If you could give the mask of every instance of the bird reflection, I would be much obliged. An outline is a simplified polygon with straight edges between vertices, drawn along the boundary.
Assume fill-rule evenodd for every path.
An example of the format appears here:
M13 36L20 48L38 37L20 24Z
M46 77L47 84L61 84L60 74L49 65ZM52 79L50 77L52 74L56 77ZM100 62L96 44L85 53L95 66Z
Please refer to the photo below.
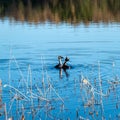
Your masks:
M66 69L59 69L59 76L61 80L63 76L63 72L64 72L66 77L67 77L68 79L69 75Z

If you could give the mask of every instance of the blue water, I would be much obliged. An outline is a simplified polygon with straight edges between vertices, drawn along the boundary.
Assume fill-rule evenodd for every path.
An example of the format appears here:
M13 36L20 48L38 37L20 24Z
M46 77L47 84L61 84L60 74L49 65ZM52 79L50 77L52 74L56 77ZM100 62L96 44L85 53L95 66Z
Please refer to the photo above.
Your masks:
M57 25L53 24L47 22L44 24L35 25L31 24L15 22L10 23L9 20L0 21L0 77L2 81L2 85L8 84L22 91L22 93L27 94L23 78L27 79L29 65L32 72L31 76L33 81L32 82L32 89L35 93L39 92L36 89L36 83L44 93L43 84L42 85L44 75L45 89L49 89L49 82L54 88L46 96L52 101L47 103L44 101L41 102L41 108L35 107L36 114L30 116L31 108L31 103L25 104L28 102L21 101L17 106L17 100L13 100L13 104L10 106L12 99L16 92L12 89L12 93L9 92L10 87L3 87L2 96L2 103L6 103L8 113L8 117L17 117L19 119L22 113L24 113L26 119L41 119L69 119L73 120L82 117L86 119L119 119L120 115L120 86L119 82L120 68L120 30L120 24L116 23L107 23L109 24L101 23L98 24L92 23L88 25L81 24L77 26L73 26L69 24L62 23ZM91 95L90 88L81 84L82 75L86 78L94 88L100 91L99 77L101 78L102 84L102 91L105 95L109 92L109 96L102 96L94 93L94 100L98 101L99 103L102 98L102 103L99 105L93 104L89 106L83 106L87 103L92 99ZM68 64L71 66L71 69L66 71L60 71L55 69L54 66L58 63L57 58L58 55L62 55L64 57L68 56L70 60ZM38 101L34 99L34 106L38 106ZM22 108L23 105L25 109L19 112L17 110ZM49 109L47 108L51 107L51 111L46 111ZM0 119L4 119L4 115L0 118ZM115 85L113 81L118 82ZM56 98L58 100L53 100L52 98ZM27 83L30 85L30 82ZM62 102L60 98L62 98Z

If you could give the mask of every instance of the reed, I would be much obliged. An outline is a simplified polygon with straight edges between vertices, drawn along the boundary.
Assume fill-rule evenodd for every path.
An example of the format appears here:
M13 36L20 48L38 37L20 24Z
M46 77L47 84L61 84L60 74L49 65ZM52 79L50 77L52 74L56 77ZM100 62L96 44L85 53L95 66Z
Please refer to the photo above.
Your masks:
M99 62L97 63L97 67L98 73L97 77L94 81L94 68L91 75L91 72L89 77L89 75L88 70L83 71L80 73L80 77L78 79L74 78L73 81L74 85L69 89L69 86L64 87L61 93L61 94L59 94L60 92L53 83L51 77L49 76L45 61L44 62L44 57L41 57L41 79L37 80L40 81L37 83L33 78L32 66L28 65L26 74L23 74L22 70L21 70L18 62L15 57L11 53L8 66L8 80L9 78L8 83L4 84L3 88L10 91L10 95L8 96L10 100L8 104L7 102L5 107L4 105L5 116L6 120L10 118L11 119L15 118L15 116L13 110L16 109L16 113L20 120L23 120L28 118L37 119L64 119L64 117L66 117L66 119L70 119L71 116L64 116L66 115L69 110L70 109L66 107L66 101L73 101L70 99L75 99L73 98L66 98L65 96L61 96L62 93L64 94L65 90L69 90L75 94L73 95L77 95L77 100L82 100L82 108L81 106L77 106L74 112L77 119L83 119L87 120L87 118L96 119L96 118L101 119L105 119L104 114L105 114L103 101L104 99L110 97L110 92L108 96L108 94L103 93L103 83L104 85L103 79L101 73L102 68L101 67L101 63ZM15 64L21 79L16 81L18 84L18 86L12 84L12 75L10 75L14 72L11 72L12 65L10 64ZM111 86L116 83L118 86L119 79L116 79L115 68L115 66L112 66L114 70L113 71L113 78L114 82L112 81L108 81L107 85L111 84ZM115 106L119 111L119 102L116 102ZM84 111L85 115L81 117L82 110ZM78 97L78 93L82 97L80 98ZM75 93L72 91L75 89ZM117 98L117 101L119 101L119 98ZM1 81L0 85L2 85ZM115 90L116 86L114 86ZM92 84L95 83L96 85ZM80 90L80 92L77 91ZM58 113L55 112L58 111Z
M13 56L11 52L10 58L11 57L9 61L9 69L8 75L9 81L8 79L8 84L4 84L3 87L9 89L11 94L10 96L11 98L9 106L7 103L7 105L9 109L6 109L6 115L5 113L6 119L11 116L10 114L14 105L17 107L19 107L19 110L16 112L19 113L20 113L21 110L22 115L19 115L21 120L23 120L25 119L26 111L29 111L32 115L33 120L39 112L40 111L46 111L46 116L53 118L52 117L49 113L53 108L52 105L56 100L56 102L64 104L64 100L63 99L55 89L51 82L49 75L48 75L46 67L43 65L45 64L42 57L41 61L42 60L43 67L42 65L42 86L40 86L36 84L34 86L32 78L32 72L31 67L32 66L28 65L28 69L26 79L25 78L21 70L17 61L14 56ZM12 83L11 80L12 79L11 74L11 63L16 65L16 67L21 77L21 78L18 82L18 86L15 87L14 84L10 84ZM43 106L39 108L39 104L37 110L36 108L36 104L38 104L40 103L40 106ZM27 106L29 106L30 108L31 109L27 110ZM52 98L56 96L58 98ZM16 104L15 102L16 100ZM17 83L17 80L16 81ZM27 105L26 104L27 102Z

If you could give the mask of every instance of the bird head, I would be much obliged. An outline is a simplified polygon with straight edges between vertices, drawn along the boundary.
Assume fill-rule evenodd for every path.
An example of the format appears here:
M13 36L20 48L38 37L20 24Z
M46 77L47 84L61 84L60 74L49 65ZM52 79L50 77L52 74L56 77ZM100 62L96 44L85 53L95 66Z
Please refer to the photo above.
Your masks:
M68 62L69 60L68 56L67 58L66 56L65 61Z
M60 59L64 59L63 58L62 56L58 56L58 60Z

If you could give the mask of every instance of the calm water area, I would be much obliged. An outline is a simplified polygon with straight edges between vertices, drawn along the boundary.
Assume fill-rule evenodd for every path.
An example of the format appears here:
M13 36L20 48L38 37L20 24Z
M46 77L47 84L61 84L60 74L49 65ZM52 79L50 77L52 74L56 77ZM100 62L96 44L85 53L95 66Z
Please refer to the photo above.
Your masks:
M97 22L89 22L88 24L81 22L78 24L72 24L66 21L66 19L62 21L57 23L52 22L49 20L45 20L42 22L36 24L28 20L22 20L14 18L14 14L12 20L10 14L6 14L0 20L0 88L0 120L8 120L9 118L17 120L39 120L120 120L120 22L116 21L112 22L105 22L101 21ZM67 63L71 68L66 70L60 69L56 69L54 66L58 64L58 56L68 57L71 60Z
M44 63L47 74L51 77L51 82L55 88L64 100L64 105L67 110L62 113L62 118L70 117L71 119L75 119L76 115L76 110L78 110L79 114L85 118L92 119L89 115L89 108L85 108L85 114L83 110L84 108L83 101L81 95L80 91L80 87L79 78L81 74L85 77L89 79L90 82L94 85L94 79L98 79L98 62L100 62L101 70L101 78L103 82L103 90L105 93L105 95L111 84L108 83L109 79L111 82L117 75L119 78L120 70L119 72L120 62L120 39L119 41L120 35L119 33L120 29L120 25L115 23L111 24L102 24L104 23L96 24L91 24L87 26L81 23L79 26L75 27L68 24L62 24L56 25L48 23L42 24L36 26L34 25L30 25L26 23L22 24L18 22L19 23L11 23L7 20L3 21L5 22L0 22L1 29L0 32L0 64L0 77L2 81L3 85L8 83L9 75L9 61L12 57L10 59L10 50L17 61L22 72L25 78L27 77L27 72L29 64L31 67L33 80L33 84L40 83L41 85L42 79L42 67ZM119 113L119 107L116 111L116 101L120 101L119 94L119 84L118 87L111 93L110 98L103 98L104 114L106 118L109 115L116 117ZM70 70L64 71L60 74L59 70L56 70L54 67L58 62L57 58L59 54L65 57L68 56L70 59L69 65L73 66ZM13 60L11 63L11 80L13 80L15 86L14 87L18 84L17 80L20 79L20 76L17 69L18 68ZM10 93L3 92L7 88L3 88L2 96L6 95ZM3 97L3 103L8 102L7 99ZM94 107L100 107L97 105ZM102 117L101 115L98 117ZM115 64L115 66L112 65Z

